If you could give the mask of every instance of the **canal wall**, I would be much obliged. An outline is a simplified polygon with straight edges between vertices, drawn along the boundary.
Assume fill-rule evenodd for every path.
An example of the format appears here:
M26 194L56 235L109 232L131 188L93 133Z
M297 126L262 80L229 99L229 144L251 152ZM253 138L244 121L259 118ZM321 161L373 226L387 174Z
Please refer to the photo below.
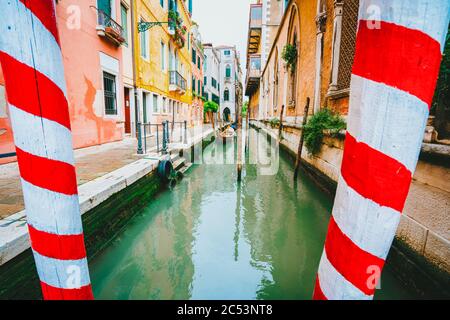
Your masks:
M428 144L424 142L417 167L405 207L387 263L387 267L394 269L396 274L408 287L419 295L425 297L446 298L450 297L450 214L450 150L450 146ZM317 155L309 155L304 146L302 153L302 165L305 170L325 192L334 198L342 160L345 134L341 133L336 135L325 135L321 150ZM282 138L279 145L293 157L297 154L301 131L301 124L283 123ZM271 126L269 122L252 120L251 125L275 138L279 136L279 128Z
M88 259L92 259L98 254L123 230L130 218L142 209L151 198L165 189L157 173L159 159L155 157L147 157L134 162L110 173L79 186L80 204ZM31 251L26 222L25 209L5 219L0 220L1 224L8 225L0 236L0 299L41 299L40 285ZM213 130L209 129L193 138L189 144L176 147L172 152L181 154L190 155L194 148L204 148L213 141Z

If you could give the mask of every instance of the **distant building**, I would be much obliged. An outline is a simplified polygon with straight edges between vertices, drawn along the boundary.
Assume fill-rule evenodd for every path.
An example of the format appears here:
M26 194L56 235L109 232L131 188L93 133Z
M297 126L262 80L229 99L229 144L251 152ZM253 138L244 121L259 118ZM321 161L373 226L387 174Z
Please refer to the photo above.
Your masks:
M236 101L236 85L241 84L242 73L240 67L240 58L235 46L218 46L216 48L220 54L220 89L221 93L220 114L222 119L226 121L234 121L236 116L237 104L238 104L243 102Z
M201 36L199 30L199 26L195 23L194 23L191 30L191 59L192 81L192 86L193 100L192 105L190 109L191 115L190 113L189 120L191 125L200 125L203 121L203 107L204 75L203 70L205 57L202 42Z
M220 52L214 48L212 44L203 44L204 52L205 57L203 70L204 76L204 92L203 97L208 101L215 101L219 106L221 102L220 95L220 81L221 77L220 62L221 64Z

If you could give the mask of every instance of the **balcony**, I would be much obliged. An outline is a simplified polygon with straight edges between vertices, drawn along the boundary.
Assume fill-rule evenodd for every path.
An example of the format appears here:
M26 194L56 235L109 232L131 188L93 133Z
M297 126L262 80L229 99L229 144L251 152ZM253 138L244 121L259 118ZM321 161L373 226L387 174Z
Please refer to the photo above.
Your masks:
M186 83L187 85L186 79L183 78L179 72L175 71L170 71L169 74L170 78L169 85L169 91L178 93L183 94L186 92Z
M97 11L97 15L98 17L96 30L98 35L110 41L117 46L119 46L125 42L124 31L121 25L114 20L107 14L103 11L95 7L91 7Z
M258 53L257 55L253 55L249 56L246 83L246 90L245 94L248 96L252 95L256 90L259 86L260 79L261 75L261 57Z
M253 4L250 8L249 26L248 41L248 54L253 54L258 53L260 44L262 28L262 4Z

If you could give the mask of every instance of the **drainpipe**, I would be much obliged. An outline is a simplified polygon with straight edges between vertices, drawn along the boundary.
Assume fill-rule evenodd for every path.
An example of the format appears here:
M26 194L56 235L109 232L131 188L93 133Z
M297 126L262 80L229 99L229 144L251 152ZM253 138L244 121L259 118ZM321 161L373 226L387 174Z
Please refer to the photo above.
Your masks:
M135 52L136 52L135 43L135 32L136 34L135 26L136 28L135 21L135 9L136 11L135 4L135 0L131 0L130 6L131 8L131 14L132 26L131 30L132 38L132 53L133 75L133 80L135 107L136 116L137 124L136 122L138 145L137 154L143 154L142 143L142 135L140 123L140 116L139 99L137 87L137 66Z

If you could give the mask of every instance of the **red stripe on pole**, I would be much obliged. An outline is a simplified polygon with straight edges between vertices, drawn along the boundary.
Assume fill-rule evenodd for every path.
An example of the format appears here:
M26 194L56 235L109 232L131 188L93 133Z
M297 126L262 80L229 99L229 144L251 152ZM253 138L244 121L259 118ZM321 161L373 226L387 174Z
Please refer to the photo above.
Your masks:
M347 132L345 141L344 152L342 163L341 174L349 186L362 196L375 202L382 206L389 207L402 213L409 190L412 177L411 173L402 163L372 148L366 144L359 142Z
M91 284L80 288L74 289L67 289L57 288L47 284L41 281L41 285L43 296L45 300L92 300L94 299L92 291Z
M438 76L442 55L439 42L420 31L406 28L392 23L381 21L381 29L369 29L369 23L365 20L360 20L356 41L355 58L352 73L376 82L380 82L407 92L415 96L431 106Z
M56 23L56 19L53 1L31 0L20 0L41 22L48 30L54 37L59 45L59 36Z
M320 282L318 274L316 277L315 287L314 289L313 300L328 300L324 294L320 286Z
M73 195L77 194L77 188L75 167L74 166L64 162L49 159L33 155L22 150L16 146L16 150L21 177L28 182L36 186L52 191L69 195Z
M375 291L375 287L371 278L373 278L373 269L378 268L380 275L385 261L363 250L353 243L353 241L343 233L332 216L330 222L325 247L326 254L328 259L335 269L348 281L367 295L373 295Z
M35 229L32 225L28 225L28 227L32 248L41 255L51 258L62 260L77 260L86 258L86 253L84 245L84 238L83 234L71 235L61 235L49 233Z
M70 118L68 110L68 104L65 96L61 89L43 74L27 65L22 63L10 56L0 51L0 60L3 70L5 81L8 102L17 107L27 112L56 122L70 129Z

